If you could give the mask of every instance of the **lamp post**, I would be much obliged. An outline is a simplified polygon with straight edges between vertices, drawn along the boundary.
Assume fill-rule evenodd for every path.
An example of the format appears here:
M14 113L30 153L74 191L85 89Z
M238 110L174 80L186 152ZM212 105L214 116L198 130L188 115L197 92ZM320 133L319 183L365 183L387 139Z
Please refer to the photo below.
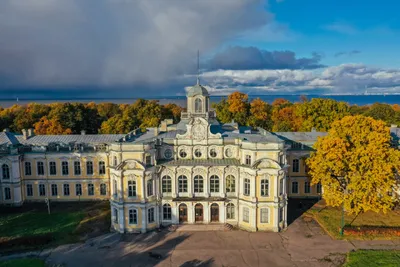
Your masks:
M343 197L342 208L341 221L341 225L339 233L340 233L340 236L343 236L344 234L345 220L344 216L345 218L345 208L344 204L346 192L346 190L347 192L346 187L344 180L342 184L343 192Z

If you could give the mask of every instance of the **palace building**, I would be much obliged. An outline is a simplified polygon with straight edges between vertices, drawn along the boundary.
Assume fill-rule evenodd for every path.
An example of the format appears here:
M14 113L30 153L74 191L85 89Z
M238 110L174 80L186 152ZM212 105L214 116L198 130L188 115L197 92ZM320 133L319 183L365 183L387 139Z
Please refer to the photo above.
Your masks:
M319 132L269 132L259 128L255 130L248 127L239 127L237 123L220 124L216 119L216 113L211 110L208 91L198 83L187 91L187 111L182 113L180 122L174 125L171 120L164 120L159 127L150 128L143 132L136 130L124 135L91 135L83 133L79 135L36 135L30 130L17 134L6 131L0 132L0 205L21 205L25 202L51 201L110 200L112 228L121 233L145 232L163 225L186 223L227 223L251 231L280 231L287 226L288 198L315 198L320 196L322 188L318 186L311 186L304 162L317 138L326 134Z

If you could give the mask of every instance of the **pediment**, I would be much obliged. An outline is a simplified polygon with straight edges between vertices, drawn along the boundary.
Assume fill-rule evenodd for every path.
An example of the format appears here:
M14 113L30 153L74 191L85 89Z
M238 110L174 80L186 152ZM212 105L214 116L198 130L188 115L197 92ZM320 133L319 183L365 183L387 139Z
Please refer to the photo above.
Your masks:
M208 139L218 139L222 138L221 134L219 133L215 134L211 133L210 129L210 125L208 121L203 118L197 117L196 118L192 118L186 126L186 132L183 134L177 134L176 138L179 139L188 139L196 141L202 141Z
M141 163L136 160L130 159L131 160L126 160L121 163L119 167L119 169L126 170L145 170L145 168L142 163Z
M275 161L274 160L265 158L266 159L261 159L256 161L253 165L252 167L258 169L281 169L281 166Z

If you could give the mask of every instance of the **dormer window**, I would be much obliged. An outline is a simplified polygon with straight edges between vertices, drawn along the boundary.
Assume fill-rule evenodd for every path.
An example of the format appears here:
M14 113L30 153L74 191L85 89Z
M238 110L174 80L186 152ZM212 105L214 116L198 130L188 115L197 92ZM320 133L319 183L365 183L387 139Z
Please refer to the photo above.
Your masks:
M195 113L202 113L202 100L200 98L196 98L195 101Z

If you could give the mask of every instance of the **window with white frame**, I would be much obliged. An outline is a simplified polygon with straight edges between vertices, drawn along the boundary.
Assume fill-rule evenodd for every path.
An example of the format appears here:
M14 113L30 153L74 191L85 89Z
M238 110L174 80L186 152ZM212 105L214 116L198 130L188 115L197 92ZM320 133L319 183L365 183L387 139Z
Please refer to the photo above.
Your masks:
M212 175L210 178L210 192L213 193L218 193L219 191L219 177L216 175Z
M129 212L129 224L136 224L138 223L137 218L137 210L135 209L130 209Z
M295 194L299 193L298 192L298 182L297 181L293 181L292 183L292 187L291 190L292 188L292 193Z
M91 161L87 161L86 164L86 169L87 175L93 175L94 171L93 170L93 162Z
M58 194L58 189L57 184L52 184L51 187L51 192L52 196L57 196Z
M194 193L203 193L204 191L204 180L202 176L200 175L196 175L194 178Z
M235 219L235 207L233 203L229 203L226 207L227 217L227 219Z
M37 163L37 171L38 175L44 175L45 171L44 170L44 163L40 161L38 162Z
M62 164L62 175L69 175L69 166L68 161L63 161Z
M249 220L249 208L247 207L243 207L243 222L247 222L248 224Z
M69 184L64 184L63 186L64 196L69 196L70 194L70 188Z
M244 189L243 193L245 196L249 196L250 194L250 179L246 178L244 180Z
M171 208L170 204L164 204L163 207L163 220L170 220L172 219L172 215Z
M263 223L269 223L269 209L267 208L261 208L260 211L260 222Z
M209 153L211 158L213 158L217 157L217 152L215 148L213 148L209 151L211 152Z
M33 196L33 188L32 184L27 184L26 187L27 196Z
M135 197L137 196L136 191L136 181L131 180L129 181L128 182L128 196L131 197Z
M100 184L100 195L107 195L107 185L105 183L101 183L103 184Z
M152 223L155 221L154 210L155 212L154 208L149 208L148 211L148 223Z
M148 197L153 196L153 180L148 180L147 183L147 195Z
M236 185L235 181L235 177L233 175L230 175L226 176L226 192L229 193L235 193L235 183Z
M90 183L88 185L88 194L89 196L93 196L94 194L94 184Z
M50 162L49 163L49 174L52 175L56 175L57 173L56 166L56 162L52 161Z
M82 194L82 185L80 184L76 184L75 187L76 191L75 189L76 193L76 196L81 196Z
M172 191L172 180L170 176L166 175L162 177L162 192L165 193L171 193Z
M4 190L5 201L6 200L11 200L11 189L9 187L5 187Z
M245 164L247 165L251 165L251 155L246 155L245 158Z
M100 175L104 175L106 172L105 166L105 162L103 161L99 161L99 173Z
M46 189L44 184L39 184L39 196L45 196L46 194Z
M183 149L181 149L179 153L179 156L182 158L186 158L187 156L187 154L185 150Z
M202 113L202 100L200 98L196 98L195 101L195 113Z
M306 181L305 180L304 187L304 193L309 194L307 193L311 193L311 189L310 182Z
M32 173L31 162L25 162L25 175L30 175L28 176L32 175Z
M293 159L292 170L294 173L298 173L299 171L299 159Z
M196 158L200 158L202 155L202 153L200 149L196 149L195 152L195 156Z
M178 192L181 193L187 193L188 191L188 184L187 177L183 175L180 175L178 178Z
M6 180L10 179L10 170L8 165L7 164L3 164L2 167L2 178Z
M74 164L74 175L81 175L81 166L80 161L75 161Z
M146 166L148 166L152 164L151 155L150 154L146 154L145 158L145 162Z
M262 179L261 182L261 196L266 197L270 196L269 195L269 180L267 179Z
M118 209L114 208L113 211L113 216L114 214L113 219L114 223L118 223Z

